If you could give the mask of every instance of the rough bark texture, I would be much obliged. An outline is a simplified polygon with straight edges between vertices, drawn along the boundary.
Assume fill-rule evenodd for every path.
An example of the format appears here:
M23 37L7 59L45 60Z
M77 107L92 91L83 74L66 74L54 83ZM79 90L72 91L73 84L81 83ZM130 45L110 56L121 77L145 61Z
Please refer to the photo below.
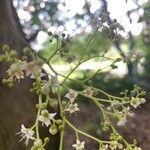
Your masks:
M33 108L34 100L34 96L29 93L28 90L31 83L29 80L26 80L22 81L20 85L15 84L15 88L11 89L9 89L3 85L2 84L2 78L6 75L5 73L7 68L7 64L0 63L0 68L0 150L21 150L26 149L23 145L23 144L18 143L18 141L20 137L16 137L15 134L20 128L21 123L25 123L25 125L29 125L28 124L33 121L31 119L34 113L34 106ZM25 37L21 29L21 26L18 21L17 15L14 8L12 6L12 1L10 0L0 0L0 51L3 44L8 44L11 48L16 50L21 54L22 49L29 44L26 41Z
M14 134L20 130L20 125L23 123L26 127L30 126L34 123L35 115L35 109L34 105L36 101L36 100L35 96L28 92L31 85L31 80L28 79L22 80L20 84L15 84L15 86L12 90L2 85L2 79L5 78L7 69L8 69L8 64L0 63L0 150L27 150L28 148L24 146L24 144L18 142L20 137L16 137ZM15 10L15 9L12 4L12 0L0 0L0 52L1 54L1 49L4 44L8 44L12 50L13 49L14 49L19 53L20 57L22 53L22 49L27 46L28 46L28 43L23 32L22 33L22 28L19 22L19 19ZM51 142L48 146L47 149L56 150L58 150L59 144L59 133L55 138L51 138ZM48 134L48 128L40 134L50 136L50 134Z

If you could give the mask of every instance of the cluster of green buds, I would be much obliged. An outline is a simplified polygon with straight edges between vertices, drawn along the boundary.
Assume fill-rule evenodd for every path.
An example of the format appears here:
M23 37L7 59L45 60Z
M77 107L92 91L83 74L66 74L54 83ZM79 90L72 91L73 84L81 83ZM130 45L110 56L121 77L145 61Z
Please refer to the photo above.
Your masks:
M10 48L9 46L5 44L5 46L4 44L2 48L3 54L0 55L0 62L10 62L10 63L14 61L14 58L15 60L17 56L17 52L15 50L11 49Z
M49 37L50 35L50 40L48 41L53 42L53 39L56 39L57 48L59 49L58 53L66 62L71 63L76 59L75 55L70 52L69 43L70 45L70 36L65 34L65 33L60 34L62 35L54 34L50 31L48 33Z

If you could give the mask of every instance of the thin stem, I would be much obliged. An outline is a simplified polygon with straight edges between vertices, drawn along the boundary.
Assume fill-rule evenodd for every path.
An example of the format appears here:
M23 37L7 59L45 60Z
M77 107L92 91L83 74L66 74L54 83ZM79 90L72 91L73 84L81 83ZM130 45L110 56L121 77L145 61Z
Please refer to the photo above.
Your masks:
M62 123L63 127L65 127L65 122L64 118L63 107L61 101L60 91L58 87L57 91L58 95L58 101L60 109L61 114L60 114L62 118L63 124ZM63 150L64 136L64 129L66 128L63 128L63 129L60 134L60 141L59 150Z
M65 121L74 131L79 133L95 141L99 143L99 142L108 143L112 143L109 141L104 141L97 138L82 131L78 129L65 118Z
M41 109L39 107L37 114L35 125L36 131L36 135L38 139L40 138L39 133L39 120L38 120L40 113ZM42 102L42 95L40 93L39 98L39 106Z

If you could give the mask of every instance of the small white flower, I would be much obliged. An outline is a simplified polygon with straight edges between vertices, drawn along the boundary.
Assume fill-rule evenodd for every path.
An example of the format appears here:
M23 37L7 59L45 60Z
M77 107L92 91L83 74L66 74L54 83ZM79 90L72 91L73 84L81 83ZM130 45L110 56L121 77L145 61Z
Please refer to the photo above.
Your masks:
M123 126L127 121L126 117L124 117L120 119L117 123L118 126Z
M136 98L132 97L131 100L130 104L135 108L137 108L141 103L139 98Z
M86 95L84 96L91 97L92 97L93 93L93 92L92 88L88 87L88 88L83 91L83 93Z
M128 106L129 107L124 107L123 110L124 115L126 116L133 117L134 115L134 113L130 111L130 107Z
M146 102L145 98L140 98L140 103L143 104Z
M79 107L78 109L78 104L76 103L74 104L70 103L68 108L66 109L65 110L65 111L69 111L71 114L77 112L75 111L80 111Z
M75 150L84 150L85 148L85 141L80 142L78 138L76 141L76 144L71 145L75 148L77 149Z
M21 142L24 138L25 140L25 145L27 146L29 142L30 138L31 140L35 140L35 138L33 136L35 132L31 129L27 128L25 128L25 127L22 123L21 127L21 131L15 134L21 134L21 138L22 137L20 141L18 142Z
M25 68L26 74L26 76L30 76L31 78L35 78L36 74L37 76L40 75L41 77L42 68L43 62L44 64L43 60L39 59L32 61L27 64L26 64Z
M64 96L67 97L71 102L72 103L78 95L78 93L71 89L70 88L69 92Z
M53 119L56 114L57 113L49 113L46 109L41 111L41 115L39 116L38 120L42 122L43 125L44 123L47 127L51 124L51 120L53 120Z
M10 67L7 72L10 77L11 75L12 80L14 78L15 81L17 79L19 83L21 78L22 80L24 77L24 72L23 71L25 63L24 61L19 61L14 63L10 66Z

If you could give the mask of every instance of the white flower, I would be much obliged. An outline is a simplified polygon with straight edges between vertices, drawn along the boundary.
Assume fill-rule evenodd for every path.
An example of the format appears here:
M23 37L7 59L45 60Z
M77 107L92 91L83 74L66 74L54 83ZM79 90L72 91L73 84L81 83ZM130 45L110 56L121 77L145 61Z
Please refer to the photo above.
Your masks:
M118 126L123 126L127 121L126 117L124 117L120 119L117 123Z
M93 93L93 91L89 86L88 88L83 91L83 93L86 95L84 96L91 97L92 97Z
M65 110L65 111L69 111L71 114L77 112L75 111L80 111L79 107L78 109L78 104L76 103L74 104L70 103L68 108L66 109Z
M124 115L126 116L133 117L134 115L134 113L130 111L130 107L128 106L129 107L124 107L123 110Z
M64 96L67 97L71 102L72 103L78 95L78 93L71 89L70 88L69 92Z
M26 65L25 69L26 73L26 76L30 76L31 78L35 78L36 75L41 75L43 62L41 59L37 59L37 60L32 61L27 64Z
M21 131L15 134L21 134L21 138L22 137L20 141L18 142L21 142L24 138L25 140L25 145L27 146L29 142L30 138L31 140L35 140L35 138L33 136L35 132L31 129L27 128L25 128L25 127L22 123L21 127Z
M27 62L22 61L18 61L18 62L13 63L10 67L7 72L10 77L11 75L12 80L14 77L14 80L18 79L19 82L21 78L22 80L24 78L24 74L23 70L26 63Z
M136 108L141 104L140 99L141 98L136 98L132 97L131 100L130 104L135 108Z
M140 98L140 103L143 104L146 102L145 98Z
M76 144L71 145L75 148L77 149L75 150L84 150L85 148L84 144L85 146L85 141L81 142L79 140L79 139L76 140Z
M44 123L47 127L51 124L51 120L53 120L53 119L56 114L57 113L49 113L46 109L41 111L41 115L39 116L38 120L42 122L43 125Z

